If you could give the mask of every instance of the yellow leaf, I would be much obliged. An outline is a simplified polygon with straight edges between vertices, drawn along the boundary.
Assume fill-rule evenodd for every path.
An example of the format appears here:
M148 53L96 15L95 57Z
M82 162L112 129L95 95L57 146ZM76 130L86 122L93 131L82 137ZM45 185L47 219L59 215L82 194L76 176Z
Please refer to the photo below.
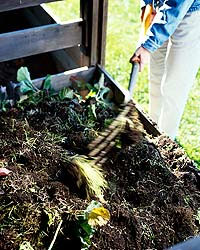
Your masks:
M96 96L96 92L92 90L89 90L91 91L87 94L86 99L88 99L90 97L95 97Z
M102 226L107 224L107 223L110 219L110 214L108 210L103 207L99 207L97 208L91 209L93 210L89 213L88 218L88 223L91 227Z

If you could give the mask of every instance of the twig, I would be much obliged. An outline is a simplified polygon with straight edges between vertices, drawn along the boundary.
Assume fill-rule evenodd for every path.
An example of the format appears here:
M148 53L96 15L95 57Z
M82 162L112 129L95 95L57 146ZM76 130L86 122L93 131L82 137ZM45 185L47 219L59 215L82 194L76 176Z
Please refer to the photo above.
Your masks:
M55 242L58 234L59 232L63 221L61 220L57 228L53 239L48 249L49 250L51 250L52 249Z

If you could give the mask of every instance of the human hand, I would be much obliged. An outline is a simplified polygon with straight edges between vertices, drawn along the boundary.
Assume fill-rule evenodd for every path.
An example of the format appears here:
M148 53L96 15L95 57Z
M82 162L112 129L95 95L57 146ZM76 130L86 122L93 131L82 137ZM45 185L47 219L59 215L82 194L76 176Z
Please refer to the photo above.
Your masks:
M135 51L135 52L131 58L130 59L130 63L137 62L139 62L140 67L139 68L140 73L143 69L146 63L147 64L149 62L150 54L150 52L146 49L141 46Z

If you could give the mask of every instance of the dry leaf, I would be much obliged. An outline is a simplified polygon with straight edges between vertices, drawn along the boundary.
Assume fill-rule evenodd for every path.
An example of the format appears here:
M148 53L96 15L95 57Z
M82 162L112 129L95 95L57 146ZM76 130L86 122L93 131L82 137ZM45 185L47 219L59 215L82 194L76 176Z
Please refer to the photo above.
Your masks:
M99 207L97 208L91 209L93 210L89 213L88 218L88 223L91 227L102 226L107 224L107 223L110 219L110 214L108 210L103 207Z

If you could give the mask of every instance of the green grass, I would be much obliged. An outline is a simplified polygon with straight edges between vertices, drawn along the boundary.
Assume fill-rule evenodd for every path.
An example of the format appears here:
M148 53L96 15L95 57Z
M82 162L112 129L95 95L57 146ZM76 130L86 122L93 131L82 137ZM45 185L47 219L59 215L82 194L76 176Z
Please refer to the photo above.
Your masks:
M140 24L139 15L139 0L123 0L119 1L115 0L110 0L109 3L108 26L107 35L106 58L106 69L113 77L119 83L126 88L128 84L130 74L131 66L129 62L129 59L136 47L139 35ZM195 160L200 167L200 107L200 71L197 76L197 79L191 91L190 96L183 115L177 139L182 146L186 151L191 159ZM59 16L62 21L66 21L72 18L79 18L79 0L72 0L61 2L48 4L52 9L54 13ZM147 67L143 72L139 74L137 85L134 91L134 98L147 113L148 105L148 78Z

